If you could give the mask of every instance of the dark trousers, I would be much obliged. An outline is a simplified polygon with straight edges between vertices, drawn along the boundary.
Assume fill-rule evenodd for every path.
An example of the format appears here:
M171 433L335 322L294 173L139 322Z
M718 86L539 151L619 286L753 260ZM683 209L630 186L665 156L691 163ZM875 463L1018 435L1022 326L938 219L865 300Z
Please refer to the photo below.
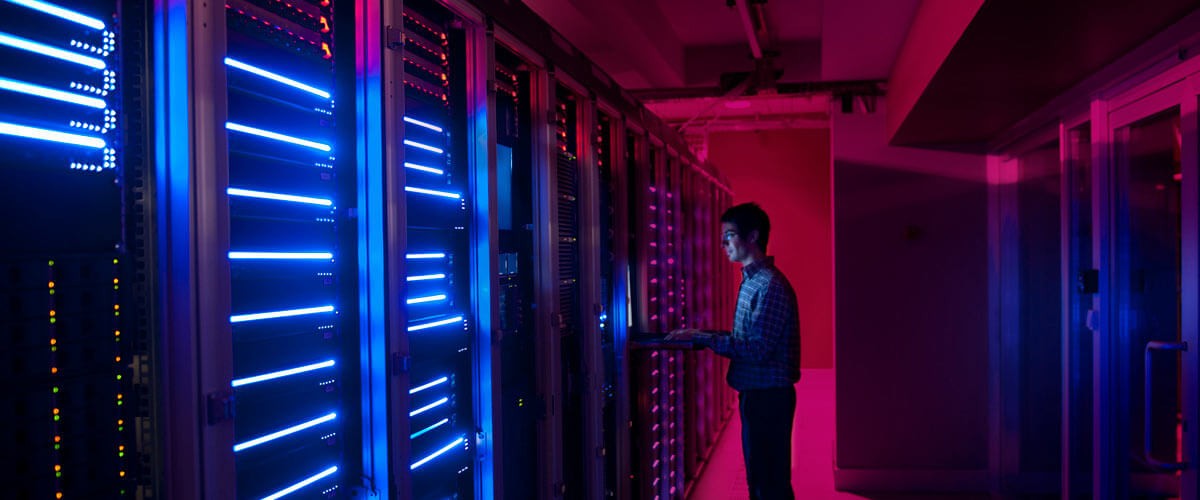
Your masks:
M742 425L742 445L750 496L750 500L761 500L794 499L794 493L791 487L791 452L793 419L796 403L795 388L790 386L783 388L759 389L739 392L739 408Z

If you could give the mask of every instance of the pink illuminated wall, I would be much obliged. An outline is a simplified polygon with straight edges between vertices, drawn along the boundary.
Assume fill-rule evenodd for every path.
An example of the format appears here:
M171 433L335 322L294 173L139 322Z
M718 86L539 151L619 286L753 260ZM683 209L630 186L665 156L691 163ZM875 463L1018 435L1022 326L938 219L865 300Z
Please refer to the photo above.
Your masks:
M729 180L735 192L734 204L754 201L766 210L772 221L772 231L768 250L796 290L801 321L802 368L829 368L833 367L832 274L832 238L830 194L830 134L828 129L781 129L756 131L713 133L709 139L709 158ZM734 277L740 282L740 268Z

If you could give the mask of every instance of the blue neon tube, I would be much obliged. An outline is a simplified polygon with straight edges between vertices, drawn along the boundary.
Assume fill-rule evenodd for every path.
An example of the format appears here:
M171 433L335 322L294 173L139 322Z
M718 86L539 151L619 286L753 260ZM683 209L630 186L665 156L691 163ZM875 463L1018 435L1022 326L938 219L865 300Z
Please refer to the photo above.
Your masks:
M443 170L435 168L417 164L409 162L405 162L404 165L406 168L440 175L444 174Z
M335 363L334 359L297 367L244 378L240 379L236 379L231 382L231 387L239 387L261 382L326 368L333 367Z
M325 99L329 99L332 95L328 92L302 83L275 73L234 59L227 57L224 60L226 65L294 88L300 90L316 95Z
M410 470L414 470L463 443L465 439L461 437L428 456L414 463L410 466Z
M230 322L235 323L267 319L290 317L313 314L334 312L334 306L325 306L297 309L259 313L235 315L230 317Z
M406 258L412 260L440 259L445 258L447 254L443 253L410 253L406 254Z
M229 130L248 134L310 148L326 152L330 152L333 149L329 145L317 142L299 138L235 123L233 122L227 122L225 127Z
M403 119L405 122L425 128L431 130L435 132L442 133L443 129L440 127L423 121L408 117L409 116L404 116Z
M327 252L261 252L239 251L229 251L229 258L233 260L257 259L270 260L331 260L334 254Z
M325 206L333 206L332 200L319 198L301 196L250 190L230 187L232 188L227 188L227 194L233 196L250 197L255 198L311 204Z
M415 439L449 422L448 418L445 418L440 421L425 428L417 432L410 435L410 439Z
M36 96L63 102L82 105L93 108L100 109L104 109L107 107L106 102L102 99L59 90L37 85L4 78L0 77L0 89Z
M233 447L233 452L239 452L270 441L284 437L321 424L336 419L336 413L331 413L275 432L243 443L237 444Z
M456 316L456 317L447 319L408 327L407 331L411 332L452 324L463 320L463 316Z
M8 135L67 144L89 147L98 149L106 147L106 142L101 138L60 132L8 123L0 122L0 135Z
M409 394L411 395L438 385L448 382L448 377L443 376L435 380L412 389L410 389Z
M425 281L442 279L447 278L445 274L437 273L439 274L420 275L408 276L405 280L410 282L417 281Z
M461 194L447 192L409 186L405 186L405 191L442 197L456 199L461 199Z
M429 410L437 407L447 403L449 399L444 397L430 404L410 412L410 417L416 416Z
M276 500L292 493L313 483L338 471L338 466L333 466L325 470L268 496L261 500Z
M406 139L403 142L403 144L439 154L443 154L444 150L443 149Z
M435 295L420 297L412 298L406 300L406 304L418 304L425 303L442 301L447 299L447 296L444 294L439 294Z
M86 56L76 53L0 32L0 45L4 45L34 53L47 56L65 61L90 67L96 69L105 69L106 65L103 60Z
M7 0L8 2L30 8L58 18L77 23L98 30L106 29L103 21L56 5L38 0Z

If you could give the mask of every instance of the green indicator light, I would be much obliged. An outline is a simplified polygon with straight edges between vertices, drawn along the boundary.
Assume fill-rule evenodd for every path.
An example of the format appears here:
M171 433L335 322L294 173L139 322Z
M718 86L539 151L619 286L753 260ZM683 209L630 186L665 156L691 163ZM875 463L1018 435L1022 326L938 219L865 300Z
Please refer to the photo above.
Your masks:
M119 452L118 455L120 457L124 457L124 452Z
M54 448L56 451L61 449L61 445L60 444L56 444L55 443Z
M118 311L114 311L114 316L119 316L120 314L120 312Z
M114 290L118 290L119 288L119 286L118 285L114 285L113 288Z
M55 324L56 322L56 318L50 318L49 321L51 324Z
M118 259L114 258L113 260L113 264L117 264L118 263Z
M53 418L54 421L60 421L61 416L59 415L54 415Z
M119 426L118 429L118 431L122 431L124 430L123 426Z
M123 405L123 401L118 401L117 404L118 406L122 406Z
M51 349L52 352L56 352L57 350L57 346L52 346Z
M122 375L118 374L117 376L116 374L116 379L118 380L122 380Z
M53 266L55 265L55 261L51 260L49 262L49 266Z
M49 293L49 295L55 295L55 290L50 290Z
M62 473L60 472L56 472L55 474L56 478L60 478L62 477Z
M52 388L52 392L56 394L59 392L59 387L56 386Z

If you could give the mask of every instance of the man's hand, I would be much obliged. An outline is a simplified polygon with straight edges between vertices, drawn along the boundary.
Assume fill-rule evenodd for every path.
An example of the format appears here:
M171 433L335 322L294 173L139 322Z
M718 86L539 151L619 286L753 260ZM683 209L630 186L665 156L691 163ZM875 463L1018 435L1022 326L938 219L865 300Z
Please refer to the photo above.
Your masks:
M666 340L673 341L693 341L697 336L704 335L704 331L697 329L676 329L667 335Z

